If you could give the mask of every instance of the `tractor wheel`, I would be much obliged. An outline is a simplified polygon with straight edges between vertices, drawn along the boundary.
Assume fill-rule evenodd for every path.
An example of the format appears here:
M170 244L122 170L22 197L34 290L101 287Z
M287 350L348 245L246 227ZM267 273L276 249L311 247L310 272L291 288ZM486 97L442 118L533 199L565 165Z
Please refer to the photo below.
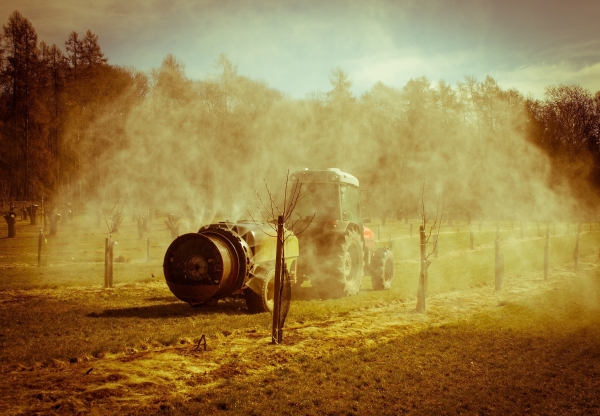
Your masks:
M327 289L329 296L338 297L354 295L358 293L362 282L364 262L363 254L362 241L357 231L351 230L338 242L334 256L335 263L327 287L322 289Z
M259 294L249 289L246 292L246 303L249 310L252 313L272 312L274 303L274 279L275 271L274 267L270 267L270 268L258 271L258 272L255 278L261 279L259 281Z
M273 312L274 304L274 286L275 268L271 267L266 269L259 271L256 276L259 280L259 294L250 289L246 290L246 305L251 313ZM287 302L289 308L289 303L291 292L291 282L288 274L286 270L282 284L284 285L282 292L282 309L285 308L285 303Z
M378 248L373 255L371 267L371 277L372 285L374 290L385 290L390 289L393 281L395 270L394 257L392 251L387 248Z

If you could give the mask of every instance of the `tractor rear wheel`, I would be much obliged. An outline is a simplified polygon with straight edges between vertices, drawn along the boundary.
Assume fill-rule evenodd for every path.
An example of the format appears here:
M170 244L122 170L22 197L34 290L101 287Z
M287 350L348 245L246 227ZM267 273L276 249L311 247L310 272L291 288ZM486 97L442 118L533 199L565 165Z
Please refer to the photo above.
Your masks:
M358 293L362 282L364 263L362 241L359 234L354 230L349 230L338 242L335 248L330 276L324 289L327 291L329 296L338 297L354 295Z
M378 248L375 252L371 264L371 277L372 285L374 290L386 290L390 289L393 281L395 270L394 257L391 250L387 248Z

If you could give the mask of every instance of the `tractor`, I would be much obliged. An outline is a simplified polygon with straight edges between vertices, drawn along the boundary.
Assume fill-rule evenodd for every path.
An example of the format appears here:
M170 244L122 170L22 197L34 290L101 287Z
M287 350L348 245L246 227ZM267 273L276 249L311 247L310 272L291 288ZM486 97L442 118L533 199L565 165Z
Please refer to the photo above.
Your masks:
M304 170L291 173L292 193L298 196L292 219L295 230L304 230L296 236L289 228L285 230L284 288L291 290L308 280L321 298L348 296L358 294L365 270L370 274L373 288L377 290L390 289L394 275L394 259L391 249L384 247L375 249L375 239L372 231L365 227L361 212L359 186L357 178L336 168L321 170ZM174 240L166 251L163 268L167 285L176 297L194 306L215 303L220 299L230 297L244 297L250 312L272 312L276 251L276 237L268 235L269 225L246 221L231 222L225 221L202 226L198 232L181 235Z
M335 168L320 170L304 170L293 172L290 178L293 185L293 190L299 197L294 209L294 215L296 219L295 229L305 229L299 236L299 254L294 284L299 285L308 280L322 298L347 296L357 294L360 288L364 274L370 274L372 285L375 290L390 289L394 275L394 260L392 250L386 247L374 248L375 242L373 232L363 225L365 221L361 214L361 196L358 180L352 175Z

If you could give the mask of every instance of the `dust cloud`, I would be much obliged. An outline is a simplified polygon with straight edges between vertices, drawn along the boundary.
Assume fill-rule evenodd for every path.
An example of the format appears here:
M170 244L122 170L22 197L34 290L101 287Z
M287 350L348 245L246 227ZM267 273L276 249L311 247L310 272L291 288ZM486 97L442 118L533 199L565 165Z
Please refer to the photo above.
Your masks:
M523 107L524 97L514 90L502 90L491 77L481 81L468 78L454 86L421 78L412 79L401 90L378 83L360 98L351 95L351 78L339 68L330 73L331 91L310 93L305 99L293 99L268 86L266 82L253 80L238 74L235 66L223 55L217 60L216 74L201 81L186 78L184 64L169 55L150 75L149 92L132 106L126 114L108 114L101 118L104 124L117 117L123 128L108 140L114 144L93 163L97 169L88 171L87 183L107 195L129 195L131 205L153 207L187 217L193 228L217 218L233 220L244 218L259 205L255 191L264 191L264 180L280 199L288 170L337 167L356 176L364 189L371 189L373 215L410 215L417 219L422 190L425 183L425 200L434 205L441 196L448 212L461 212L464 219L560 220L575 215L578 205L567 185L551 178L550 164L546 156L526 139L528 126Z

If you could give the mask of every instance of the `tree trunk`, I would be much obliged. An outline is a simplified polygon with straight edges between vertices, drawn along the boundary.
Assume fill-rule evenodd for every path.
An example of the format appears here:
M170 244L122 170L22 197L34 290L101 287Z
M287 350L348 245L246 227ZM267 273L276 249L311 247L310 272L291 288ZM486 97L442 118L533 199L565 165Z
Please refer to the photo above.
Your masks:
M37 223L36 218L37 220L36 214L38 206L39 205L33 204L31 204L31 205L27 207L27 211L30 217L30 224L32 225L36 225Z
M38 238L38 267L42 266L41 265L41 256L43 240L44 237L42 228L40 230Z
M15 227L16 221L16 212L12 211L8 213L10 214L4 215L4 219L6 220L8 227L8 238L15 238L16 236L16 225Z
M278 218L277 239L275 272L274 283L274 303L272 321L272 344L279 344L282 340L281 321L280 319L281 303L282 271L283 267L282 263L283 257L284 230L283 229L284 217L280 215Z
M48 233L52 236L56 235L57 231L57 225L60 219L61 219L61 215L54 212L51 212L49 218L50 216L50 233Z
M104 287L109 288L113 288L113 260L114 242L111 237L105 238L105 272Z
M417 301L416 312L422 313L426 313L426 294L428 275L428 269L430 262L426 258L426 243L425 230L423 226L420 226L420 260L421 266L419 278L419 284L418 288Z
M503 256L500 252L499 245L499 241L498 237L495 241L495 290L500 292L502 285L503 281L504 265L504 261Z
M576 241L575 248L573 252L573 257L575 270L579 269L578 268L578 258L579 254L580 238L580 228L579 226L577 232L576 237Z

